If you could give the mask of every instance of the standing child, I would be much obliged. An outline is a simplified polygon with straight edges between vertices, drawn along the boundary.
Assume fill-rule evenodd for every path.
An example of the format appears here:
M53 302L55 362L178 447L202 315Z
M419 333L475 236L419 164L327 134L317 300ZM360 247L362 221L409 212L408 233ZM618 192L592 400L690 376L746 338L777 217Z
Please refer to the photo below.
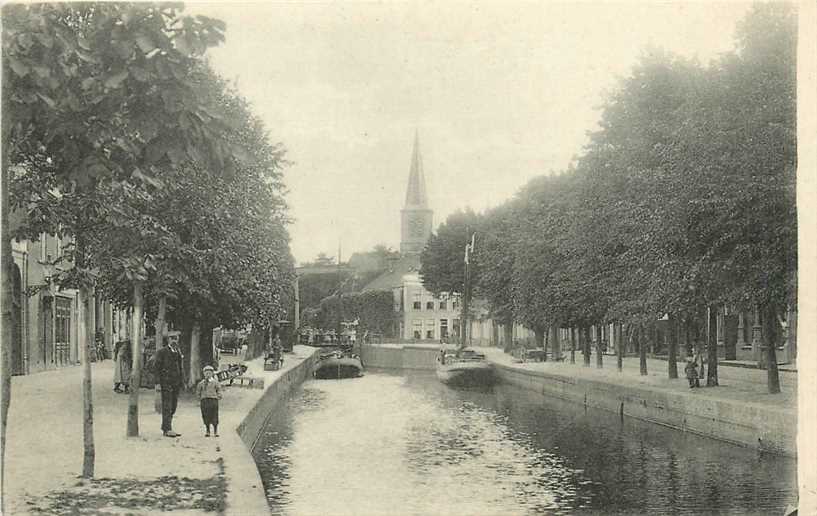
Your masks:
M685 368L685 373L689 383L690 388L700 387L699 378L696 362L692 360L687 360Z
M220 382L214 377L214 368L208 365L203 368L204 379L197 385L197 392L200 402L202 418L206 428L205 438L210 436L210 426L213 425L213 433L215 437L219 436L218 431L219 413L218 400L221 399L221 391Z

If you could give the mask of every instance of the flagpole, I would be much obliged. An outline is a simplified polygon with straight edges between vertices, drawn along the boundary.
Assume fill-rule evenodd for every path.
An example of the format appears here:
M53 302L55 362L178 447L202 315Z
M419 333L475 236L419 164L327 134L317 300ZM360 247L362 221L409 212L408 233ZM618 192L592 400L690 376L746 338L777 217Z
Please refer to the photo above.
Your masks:
M467 242L465 246L464 265L464 280L462 298L462 314L461 318L462 322L461 329L461 339L460 349L465 348L467 343L468 305L468 296L469 258L469 245Z
M463 293L462 316L462 321L461 348L465 348L466 344L471 344L471 335L469 329L469 316L470 286L470 256L474 249L475 239L475 233L472 233L471 243L466 243L464 261L464 284Z

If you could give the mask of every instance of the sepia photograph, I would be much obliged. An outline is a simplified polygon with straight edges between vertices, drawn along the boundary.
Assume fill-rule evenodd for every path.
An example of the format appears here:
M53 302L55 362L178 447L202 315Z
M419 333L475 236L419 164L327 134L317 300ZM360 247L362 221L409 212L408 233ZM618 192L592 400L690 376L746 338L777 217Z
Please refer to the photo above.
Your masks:
M807 340L817 329L814 231L817 226L817 3L776 1L282 1L220 1L175 2L8 2L0 6L2 121L2 318L0 514L17 515L411 516L600 515L817 515L817 352Z

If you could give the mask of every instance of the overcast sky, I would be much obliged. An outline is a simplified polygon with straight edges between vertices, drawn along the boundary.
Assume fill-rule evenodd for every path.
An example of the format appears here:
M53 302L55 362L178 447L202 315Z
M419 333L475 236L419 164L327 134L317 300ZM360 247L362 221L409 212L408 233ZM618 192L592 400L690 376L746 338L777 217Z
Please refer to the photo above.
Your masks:
M292 165L285 170L290 212L295 221L290 228L293 252L298 262L309 261L322 251L335 257L341 240L343 259L382 243L399 249L399 212L404 200L414 133L418 129L430 203L435 213L435 228L450 212L468 205L477 211L502 203L535 175L565 168L586 142L586 133L595 127L603 99L650 45L705 62L732 48L735 24L749 9L746 3L505 3L298 3L189 3L186 12L216 17L227 23L226 43L209 54L216 70L236 84L268 127L271 139L285 144Z

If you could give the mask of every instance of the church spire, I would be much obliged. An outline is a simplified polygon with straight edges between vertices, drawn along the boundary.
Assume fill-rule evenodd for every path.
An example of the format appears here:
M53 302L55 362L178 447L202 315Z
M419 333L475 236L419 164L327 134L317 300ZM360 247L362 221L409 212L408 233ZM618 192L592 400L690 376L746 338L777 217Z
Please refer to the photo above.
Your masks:
M418 131L415 131L415 138L410 171L407 190L405 204L405 208L427 208L427 201L425 183L419 146L419 140Z
M429 209L426 193L426 188L419 146L419 138L416 131L405 204L401 212L401 239L400 252L405 255L417 255L423 250L431 234L433 219L433 211Z

